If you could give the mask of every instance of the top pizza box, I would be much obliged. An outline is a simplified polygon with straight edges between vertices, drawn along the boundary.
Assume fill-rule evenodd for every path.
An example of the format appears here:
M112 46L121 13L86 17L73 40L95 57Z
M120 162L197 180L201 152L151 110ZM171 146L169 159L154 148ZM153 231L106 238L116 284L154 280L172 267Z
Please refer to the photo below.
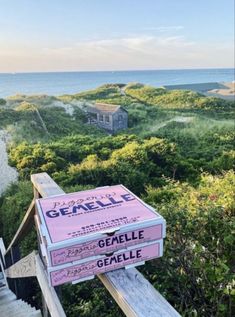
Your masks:
M85 243L101 237L108 236L142 228L150 227L158 224L162 225L160 238L165 237L165 221L162 216L157 213L149 206L122 185L114 185L90 190L38 199L36 201L37 209L40 222L40 231L45 238L45 246L49 251L64 247L73 245L75 243Z

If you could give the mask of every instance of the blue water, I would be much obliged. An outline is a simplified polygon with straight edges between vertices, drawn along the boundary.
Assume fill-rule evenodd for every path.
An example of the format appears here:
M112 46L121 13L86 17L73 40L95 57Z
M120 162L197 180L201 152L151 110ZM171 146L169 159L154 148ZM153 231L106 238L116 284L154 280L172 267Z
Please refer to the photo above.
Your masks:
M229 82L234 81L234 69L196 69L192 70L164 70L142 71L125 71L103 72L65 72L43 73L27 73L5 74L0 74L0 98L10 96L17 94L43 94L54 95L71 94L94 88L107 83L121 83L138 82L154 86L156 87L166 85L200 83L211 82Z

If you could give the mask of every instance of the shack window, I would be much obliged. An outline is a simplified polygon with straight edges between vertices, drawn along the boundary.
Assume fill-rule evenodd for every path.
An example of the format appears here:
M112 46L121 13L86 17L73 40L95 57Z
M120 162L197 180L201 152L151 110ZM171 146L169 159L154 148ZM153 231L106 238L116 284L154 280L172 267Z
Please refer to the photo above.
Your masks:
M118 116L118 121L121 122L123 120L123 116L121 115Z
M110 119L108 115L105 115L105 122L108 123L110 122Z
M100 114L99 117L99 121L103 122L104 120L104 118L102 114Z
M91 120L92 119L94 120L97 121L97 114L95 113L90 113Z

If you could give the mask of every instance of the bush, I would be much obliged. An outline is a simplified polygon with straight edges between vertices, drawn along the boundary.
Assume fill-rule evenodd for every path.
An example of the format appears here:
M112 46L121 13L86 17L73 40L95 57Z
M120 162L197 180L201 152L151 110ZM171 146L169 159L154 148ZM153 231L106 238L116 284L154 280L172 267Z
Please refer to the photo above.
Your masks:
M235 223L234 214L235 207L233 197L233 189L235 185L235 174L231 170L220 177L214 177L210 175L203 175L199 186L194 188L185 183L181 184L176 182L169 181L167 185L162 188L156 188L148 187L147 191L146 202L156 207L159 212L165 217L167 224L167 236L165 242L165 255L160 261L156 260L146 266L145 272L161 293L165 294L168 300L176 305L177 309L185 316L230 316L231 296L235 295L232 289L233 279L232 267L233 259L232 251L235 240L233 233Z
M0 99L0 106L2 106L6 105L6 100L1 98Z

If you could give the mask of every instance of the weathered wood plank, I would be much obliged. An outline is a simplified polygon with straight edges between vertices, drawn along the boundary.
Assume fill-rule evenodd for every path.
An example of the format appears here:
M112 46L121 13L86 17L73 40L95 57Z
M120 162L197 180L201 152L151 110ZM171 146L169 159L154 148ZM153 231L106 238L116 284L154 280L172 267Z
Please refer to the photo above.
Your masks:
M35 202L33 199L21 223L14 237L10 243L6 251L6 255L10 250L10 249L20 241L29 231L32 227L34 223L35 206Z
M134 268L126 270L125 269L117 270L98 276L125 314L129 317L178 317L180 316L175 310L156 290L143 276L143 275ZM48 197L52 195L59 195L65 193L51 178L47 173L41 173L30 176L35 187L42 197Z
M4 255L6 250L5 247L4 242L2 238L0 238L0 270L3 274L3 281L2 281L5 285L9 286L8 285L5 272L5 264L6 266Z
M2 255L4 255L6 251L4 242L2 238L0 238L0 250L2 253Z
M64 194L64 192L56 183L47 173L38 173L40 174L35 174L31 175L31 180L34 186L42 197L48 197L50 196Z
M4 243L2 238L0 238L0 254L1 252L2 265L5 266L5 260L4 255L6 251Z
M37 279L41 289L47 306L50 313L51 317L66 317L65 313L58 297L54 288L49 286L48 282L48 278L45 272L42 261L41 260L39 255L37 253L36 258L36 273Z
M23 258L11 266L7 269L5 270L7 278L18 278L31 277L36 276L36 271L35 258L36 252L34 251L27 256Z
M51 317L66 317L62 306L54 289L54 288L50 287L48 282L48 278L46 274L45 270L39 255L34 251L10 267L5 271L8 278L18 278L31 277L36 276L38 281L45 300L48 308L50 312Z
M138 270L134 268L128 269L121 269L102 274L98 276L124 313L129 317L161 317L177 317L181 316L178 313L165 299L144 277Z
M3 272L4 275L5 261L4 255L5 253L5 246L2 238L0 238L0 272Z

